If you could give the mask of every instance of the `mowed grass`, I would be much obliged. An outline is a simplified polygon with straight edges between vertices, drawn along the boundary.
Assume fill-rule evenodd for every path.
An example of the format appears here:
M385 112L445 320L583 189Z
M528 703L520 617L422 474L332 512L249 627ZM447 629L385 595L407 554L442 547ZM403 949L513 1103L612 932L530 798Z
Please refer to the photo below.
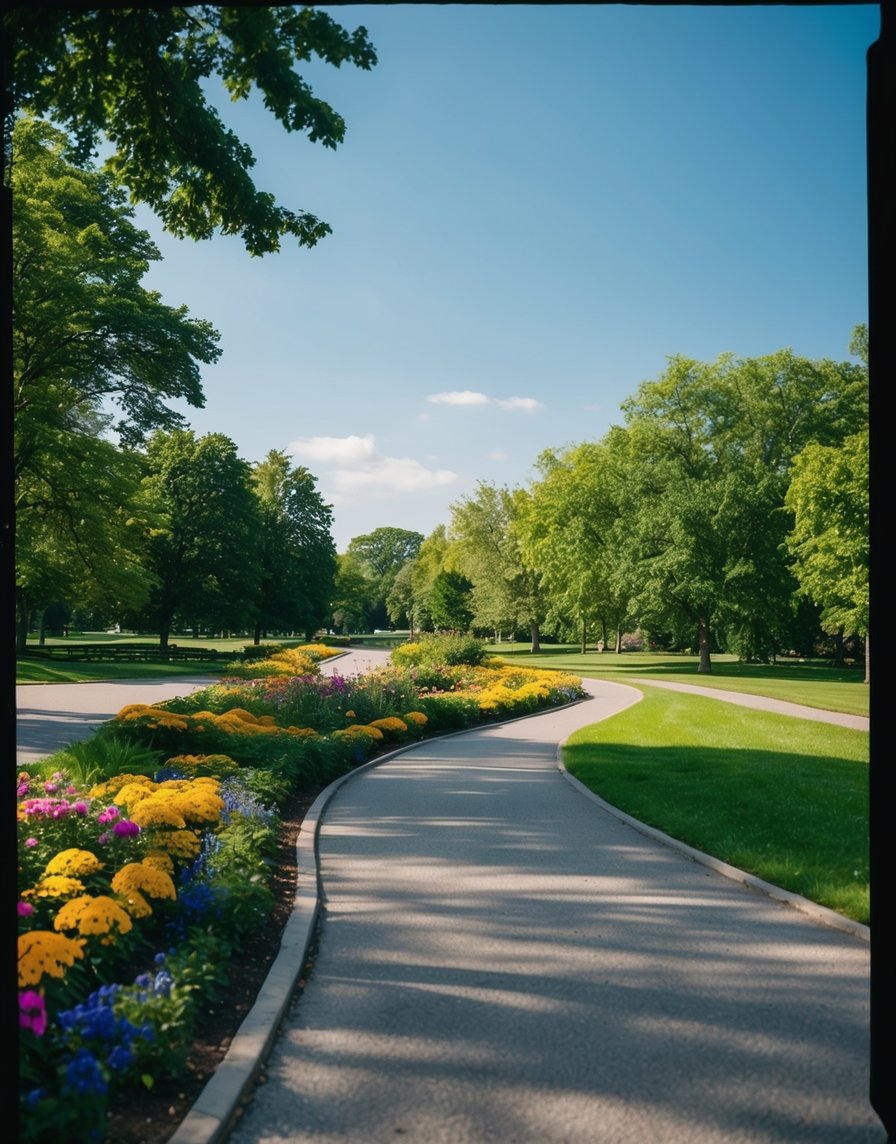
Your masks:
M200 677L220 675L225 671L221 661L210 662L168 663L85 663L16 659L16 685L29 684L95 682L115 680L132 680L163 679L181 677Z
M631 652L620 654L591 651L582 654L577 648L567 645L550 646L533 656L524 645L490 645L492 653L513 663L558 669L589 678L604 678L636 685L639 679L665 679L711 688L765 696L827 710L868 716L869 712L869 687L864 682L864 669L859 665L834 668L823 661L783 660L774 664L744 664L731 655L713 655L711 674L697 674L697 656Z
M564 762L570 773L611 805L705 853L864 924L869 924L868 733L739 707L699 696L649 689L642 700L620 714L574 733L564 748Z

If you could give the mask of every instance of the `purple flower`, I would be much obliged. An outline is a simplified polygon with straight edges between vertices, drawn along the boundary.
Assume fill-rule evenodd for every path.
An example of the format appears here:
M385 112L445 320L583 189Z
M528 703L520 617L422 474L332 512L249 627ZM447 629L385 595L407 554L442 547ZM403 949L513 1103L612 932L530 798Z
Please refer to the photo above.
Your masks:
M34 910L34 906L30 903L20 899L17 903L17 912L20 917L26 917L31 915Z
M29 848L32 848L38 845L38 841L35 837L30 837L26 839L24 845Z
M135 836L141 834L141 829L139 825L127 819L123 819L115 823L113 829L113 833L118 836Z
M47 1026L47 1016L43 995L31 990L19 992L19 1025L23 1028L29 1028L38 1036L42 1036Z
M97 820L100 825L104 825L117 819L120 814L119 808L115 806L110 806L98 815Z

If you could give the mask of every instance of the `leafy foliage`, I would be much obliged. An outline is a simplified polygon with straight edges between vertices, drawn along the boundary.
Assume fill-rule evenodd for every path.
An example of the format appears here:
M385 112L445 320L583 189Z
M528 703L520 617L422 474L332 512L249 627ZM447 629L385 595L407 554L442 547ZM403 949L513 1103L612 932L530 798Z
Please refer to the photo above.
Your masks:
M261 255L278 250L285 235L310 248L331 229L310 212L280 206L272 194L257 189L250 175L255 160L249 147L224 125L208 92L208 82L214 75L231 101L244 100L257 87L266 107L288 132L299 132L331 149L343 141L346 123L326 102L316 97L295 66L316 57L336 67L346 62L368 71L377 59L363 26L349 33L322 10L303 6L228 6L203 4L188 6L151 6L126 9L19 7L8 9L3 16L4 35L10 45L12 115L27 111L55 120L73 136L76 161L84 163L104 139L114 147L104 169L129 190L133 201L149 204L174 236L204 239L219 231L240 236L250 254Z

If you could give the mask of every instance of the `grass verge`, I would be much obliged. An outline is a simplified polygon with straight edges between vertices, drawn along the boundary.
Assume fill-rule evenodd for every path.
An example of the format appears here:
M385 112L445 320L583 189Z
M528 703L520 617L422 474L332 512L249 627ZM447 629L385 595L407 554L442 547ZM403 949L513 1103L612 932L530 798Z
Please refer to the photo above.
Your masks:
M764 665L740 663L734 656L720 655L712 656L712 674L697 674L697 656L678 655L674 656L636 652L616 653L581 652L573 646L552 646L535 655L522 648L516 650L503 643L489 649L506 661L526 666L554 668L589 678L605 678L619 682L637 684L638 679L666 679L710 688L765 696L826 710L867 716L869 712L869 687L864 683L862 670L856 666L837 668L820 661L785 661Z
M691 695L650 691L633 708L574 733L564 748L564 761L570 773L613 806L685 843L771 883L867 925L869 921L868 738L864 732L727 705L721 719L718 701Z

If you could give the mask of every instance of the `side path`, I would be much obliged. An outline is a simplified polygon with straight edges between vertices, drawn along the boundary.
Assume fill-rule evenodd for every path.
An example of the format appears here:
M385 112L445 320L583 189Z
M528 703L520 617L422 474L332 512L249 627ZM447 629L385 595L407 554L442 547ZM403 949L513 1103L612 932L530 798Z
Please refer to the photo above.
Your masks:
M869 1102L869 945L864 934L834 928L727 876L635 826L583 791L558 767L558 745L574 730L638 701L638 691L619 685L587 680L593 698L569 708L404 749L335 783L316 803L299 840L300 880L296 909L273 973L218 1070L170 1144L206 1144L227 1138L234 1144L377 1144L401 1137L419 1144L641 1144L648 1140L672 1144L882 1144L887 1136ZM313 970L299 996L289 998L320 921ZM241 1094L252 1097L239 1119L233 1117Z

